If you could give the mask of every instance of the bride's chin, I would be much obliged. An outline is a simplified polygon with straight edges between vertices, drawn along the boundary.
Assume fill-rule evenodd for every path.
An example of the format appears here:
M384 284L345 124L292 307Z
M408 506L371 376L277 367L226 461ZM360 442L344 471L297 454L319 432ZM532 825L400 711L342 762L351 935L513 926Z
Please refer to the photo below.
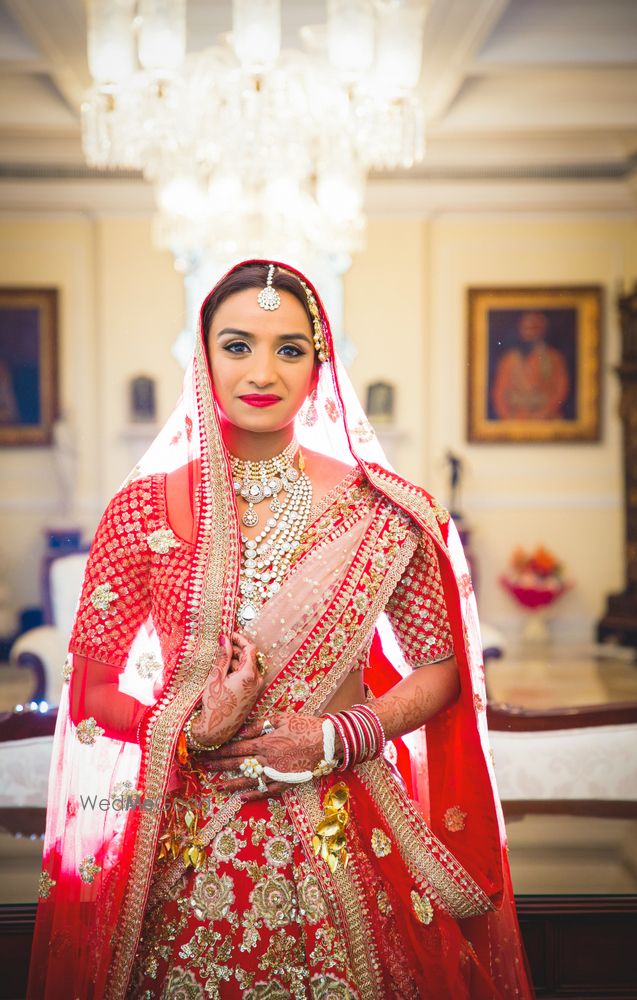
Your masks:
M276 420L271 416L260 413L240 418L232 419L225 417L225 421L229 424L236 430L258 434L277 433L283 430L291 425L293 430L296 413L284 419L280 417Z

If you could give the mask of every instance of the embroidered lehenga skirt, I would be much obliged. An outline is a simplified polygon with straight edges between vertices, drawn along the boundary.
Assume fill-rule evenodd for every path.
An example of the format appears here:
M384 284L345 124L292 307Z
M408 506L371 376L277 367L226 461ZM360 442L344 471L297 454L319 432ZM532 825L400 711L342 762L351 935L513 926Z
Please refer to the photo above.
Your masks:
M347 830L349 858L346 869L332 875L322 859L313 857L308 822L319 808L326 781L316 781L302 794L245 803L232 819L225 820L223 804L218 806L218 832L213 836L201 871L158 861L129 991L130 1000L227 998L242 997L254 1000L369 998L460 998L469 996L471 980L478 974L471 946L446 908L454 896L456 906L470 908L468 886L454 886L440 867L439 894L414 892L389 824L379 816L364 787L378 770L395 789L392 813L403 793L387 765L374 762L363 767L364 782L351 771L341 775L351 792L351 814ZM405 824L415 822L408 809L402 819ZM475 905L486 904L477 890Z

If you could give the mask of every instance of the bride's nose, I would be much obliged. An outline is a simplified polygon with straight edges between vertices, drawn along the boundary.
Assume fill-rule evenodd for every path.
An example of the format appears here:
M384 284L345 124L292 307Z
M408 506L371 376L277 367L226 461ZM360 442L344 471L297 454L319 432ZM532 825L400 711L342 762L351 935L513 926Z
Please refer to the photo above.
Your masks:
M276 380L276 374L274 360L270 352L264 351L255 353L252 370L250 374L250 381L256 386L263 388L273 384Z

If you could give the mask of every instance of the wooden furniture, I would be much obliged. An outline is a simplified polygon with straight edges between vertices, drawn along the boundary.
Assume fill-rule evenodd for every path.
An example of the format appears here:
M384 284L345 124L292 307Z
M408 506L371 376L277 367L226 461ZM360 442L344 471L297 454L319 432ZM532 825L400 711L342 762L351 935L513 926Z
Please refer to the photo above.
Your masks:
M632 292L619 297L618 303L621 327L622 349L621 363L616 369L621 385L620 415L623 426L623 446L625 501L625 537L626 585L623 592L608 596L606 613L598 624L598 637L600 641L612 640L620 644L637 647L637 282Z

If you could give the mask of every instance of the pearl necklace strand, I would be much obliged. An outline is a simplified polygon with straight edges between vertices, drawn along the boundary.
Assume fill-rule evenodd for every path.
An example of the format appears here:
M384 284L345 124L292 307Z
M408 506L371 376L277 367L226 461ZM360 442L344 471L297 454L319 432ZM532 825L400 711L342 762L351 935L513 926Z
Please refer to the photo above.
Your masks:
M296 477L287 476L290 485L285 487L287 495L284 504L268 519L264 528L253 540L241 534L242 547L237 616L240 627L250 624L258 614L260 608L267 599L277 593L288 570L303 533L308 524L312 501L312 484L304 471L304 455L299 451L299 472L295 468ZM257 466L262 463L250 463Z
M282 511L282 505L277 495L283 490L290 492L299 475L293 463L298 449L298 442L294 436L291 441L282 452L270 459L262 461L246 461L230 455L234 489L236 494L240 495L248 502L248 506L241 519L246 526L254 526L260 521L254 506L271 497L270 510L275 515Z

